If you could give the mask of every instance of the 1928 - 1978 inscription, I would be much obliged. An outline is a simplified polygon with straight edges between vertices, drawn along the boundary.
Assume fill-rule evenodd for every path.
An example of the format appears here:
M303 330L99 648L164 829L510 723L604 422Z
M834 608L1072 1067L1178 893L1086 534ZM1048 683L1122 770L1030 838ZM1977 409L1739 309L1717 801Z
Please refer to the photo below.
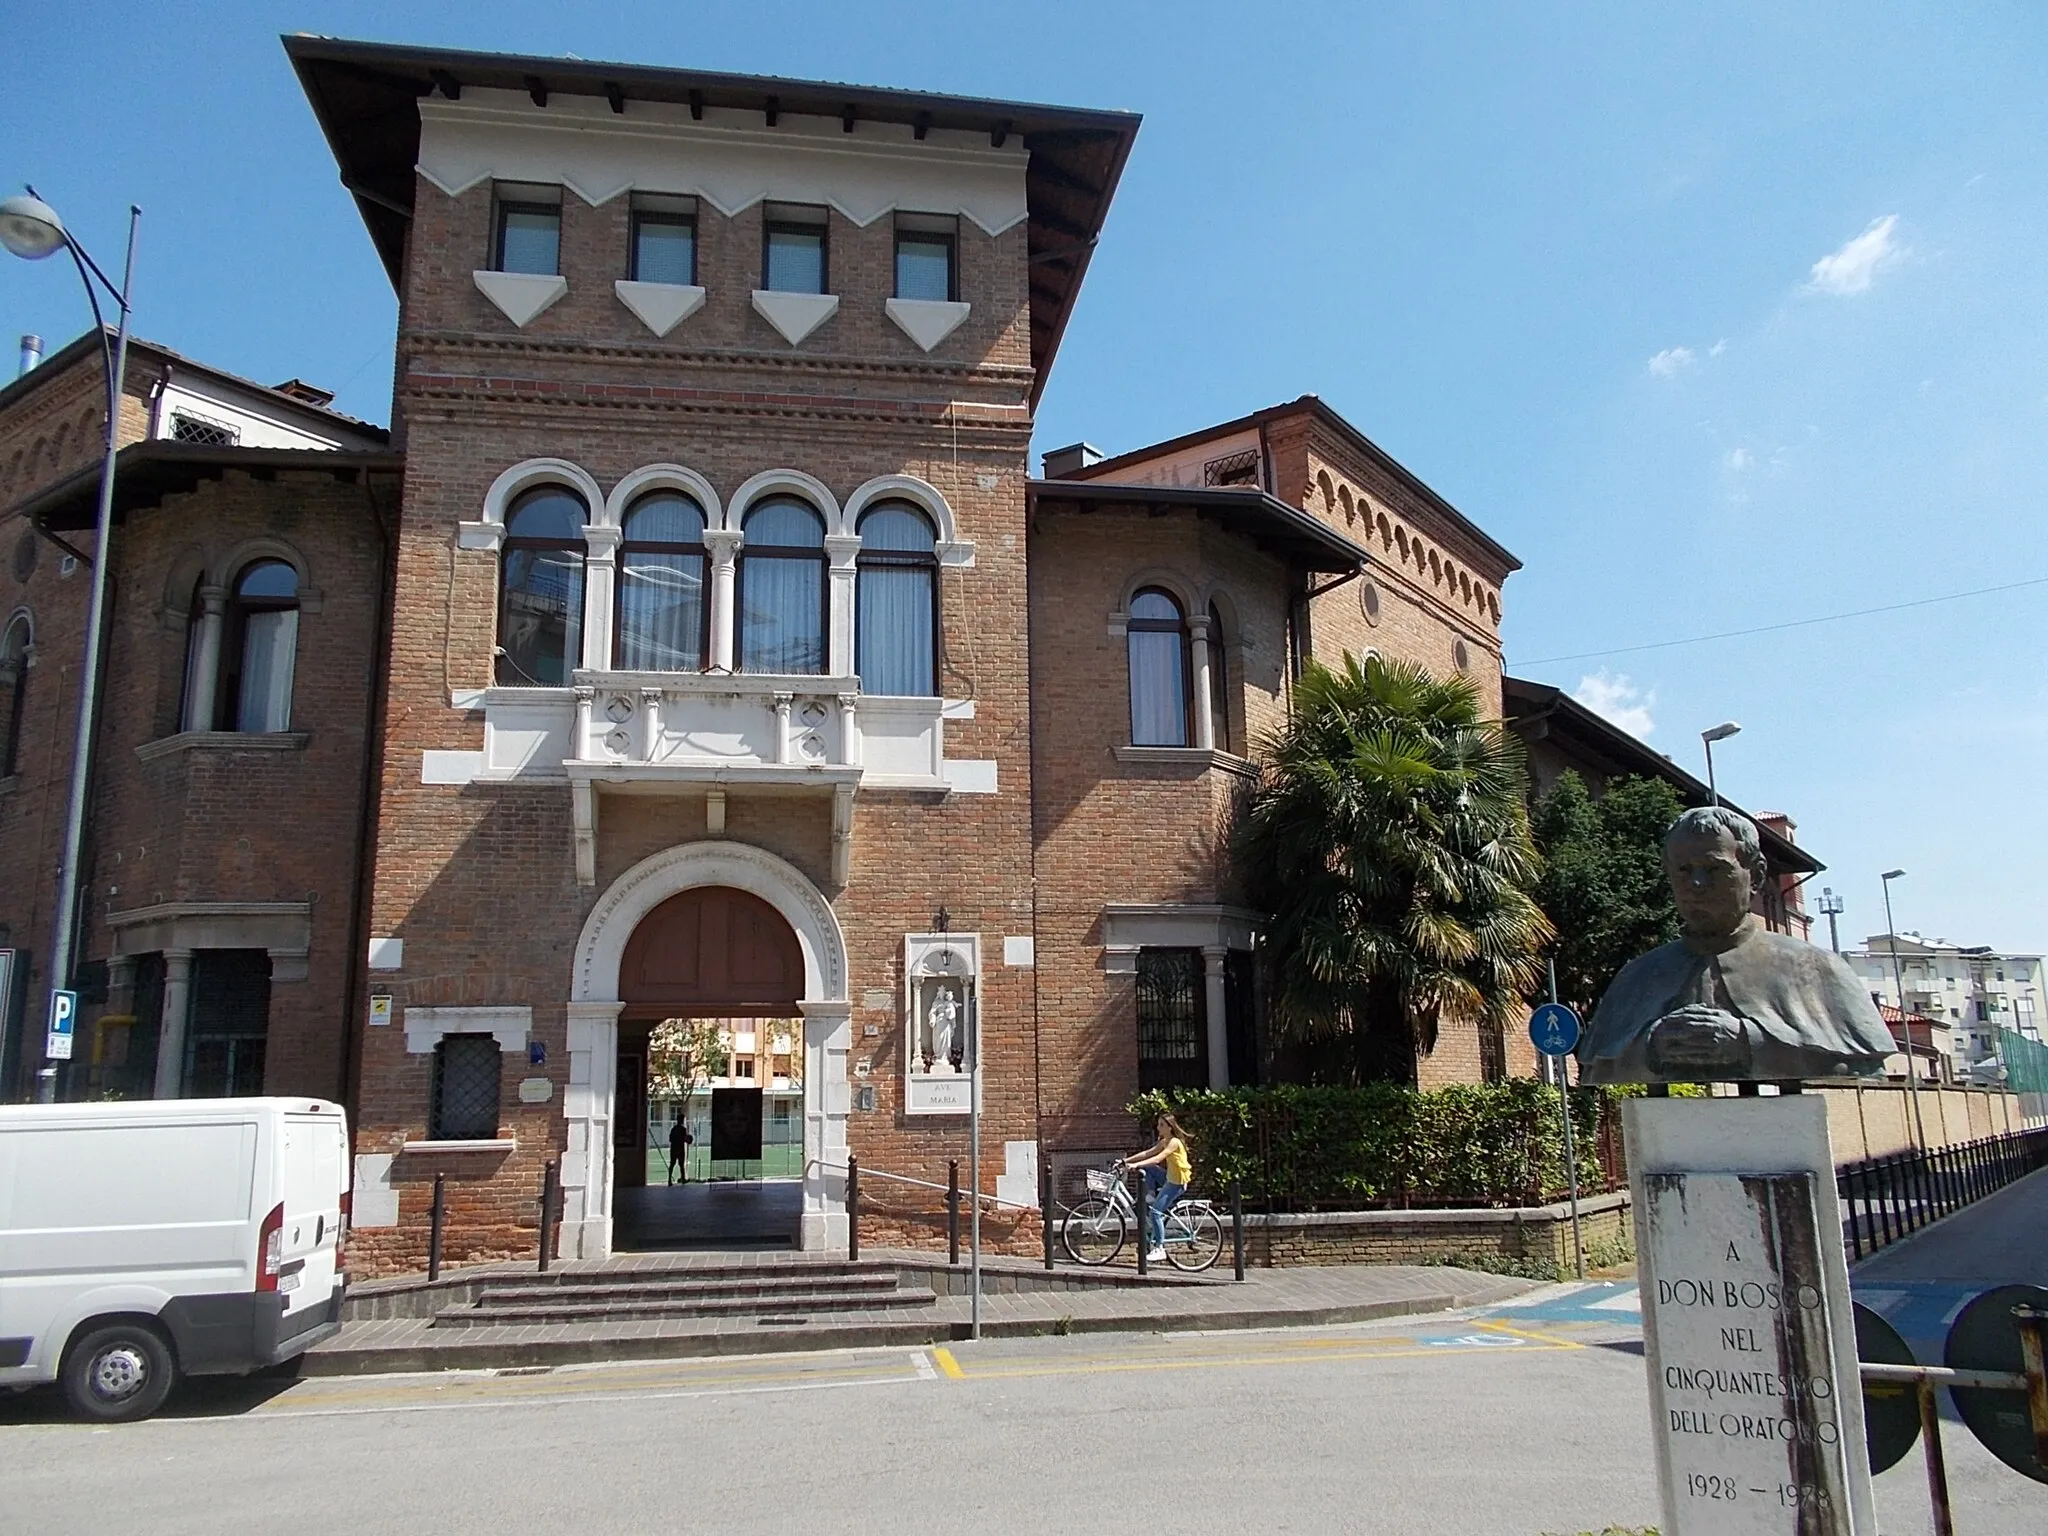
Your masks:
M1829 1334L1812 1174L1653 1173L1644 1178L1646 1331L1656 1341L1651 1387L1676 1506L1677 1536L1787 1533L1791 1536L1832 1536L1852 1530L1838 1392Z

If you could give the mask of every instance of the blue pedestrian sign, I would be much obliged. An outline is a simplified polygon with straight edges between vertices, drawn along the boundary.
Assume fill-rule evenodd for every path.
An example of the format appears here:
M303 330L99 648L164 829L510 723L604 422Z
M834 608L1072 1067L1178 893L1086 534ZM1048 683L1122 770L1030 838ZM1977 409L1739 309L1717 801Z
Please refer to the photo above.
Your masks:
M45 1057L49 1060L71 1060L78 999L76 992L67 990L53 990L51 996L46 1041Z
M1529 1035L1537 1051L1548 1056L1557 1057L1572 1053L1580 1037L1580 1020L1571 1009L1559 1003L1546 1003L1534 1009L1529 1022Z

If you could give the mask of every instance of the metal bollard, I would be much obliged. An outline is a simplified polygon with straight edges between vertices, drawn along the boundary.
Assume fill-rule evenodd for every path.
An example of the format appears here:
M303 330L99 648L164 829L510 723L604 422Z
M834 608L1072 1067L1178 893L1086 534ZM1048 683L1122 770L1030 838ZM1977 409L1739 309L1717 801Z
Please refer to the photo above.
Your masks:
M1043 1268L1048 1271L1053 1270L1055 1263L1053 1229L1054 1216L1053 1179L1050 1160L1044 1158L1042 1148L1039 1181L1039 1190L1042 1236Z
M445 1175L437 1173L434 1179L430 1220L430 1235L428 1255L428 1278L430 1282L438 1281L442 1264L445 1217Z
M540 1207L538 1258L538 1271L545 1274L549 1269L551 1257L550 1239L558 1176L558 1163L551 1159L545 1164Z
M1150 1241L1149 1204L1146 1196L1142 1170L1133 1170L1131 1176L1134 1190L1133 1203L1137 1222L1136 1245L1136 1269L1139 1276L1143 1277L1149 1274L1148 1249Z
M1234 1280L1242 1283L1246 1277L1246 1265L1241 1180L1232 1180L1231 1195L1234 1264Z
M952 1159L948 1163L947 1215L949 1254L949 1266L957 1266L959 1262L959 1222L960 1192L958 1159Z
M847 1179L846 1183L849 1230L848 1261L857 1261L859 1257L860 1234L859 1169L857 1156L849 1154L847 1162Z

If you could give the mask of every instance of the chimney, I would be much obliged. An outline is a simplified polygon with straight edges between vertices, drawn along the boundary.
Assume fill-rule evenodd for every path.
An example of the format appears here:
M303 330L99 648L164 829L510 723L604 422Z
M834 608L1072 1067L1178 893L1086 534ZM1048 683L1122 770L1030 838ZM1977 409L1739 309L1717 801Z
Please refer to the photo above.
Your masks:
M44 343L40 336L33 334L23 334L20 339L20 348L17 378L24 376L40 363L43 355Z
M1101 450L1086 442L1079 442L1044 454L1043 463L1045 479L1071 478L1077 472L1103 461L1106 456Z

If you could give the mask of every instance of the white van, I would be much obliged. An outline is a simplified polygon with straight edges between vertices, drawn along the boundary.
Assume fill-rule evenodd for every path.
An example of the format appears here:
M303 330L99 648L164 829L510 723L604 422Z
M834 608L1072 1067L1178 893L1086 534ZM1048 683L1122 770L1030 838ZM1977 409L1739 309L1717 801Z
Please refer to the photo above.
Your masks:
M107 1421L138 1419L156 1411L180 1375L244 1373L291 1359L339 1329L344 1291L349 1158L345 1116L338 1105L302 1097L0 1106L0 1388L59 1381L72 1406L85 1417Z

